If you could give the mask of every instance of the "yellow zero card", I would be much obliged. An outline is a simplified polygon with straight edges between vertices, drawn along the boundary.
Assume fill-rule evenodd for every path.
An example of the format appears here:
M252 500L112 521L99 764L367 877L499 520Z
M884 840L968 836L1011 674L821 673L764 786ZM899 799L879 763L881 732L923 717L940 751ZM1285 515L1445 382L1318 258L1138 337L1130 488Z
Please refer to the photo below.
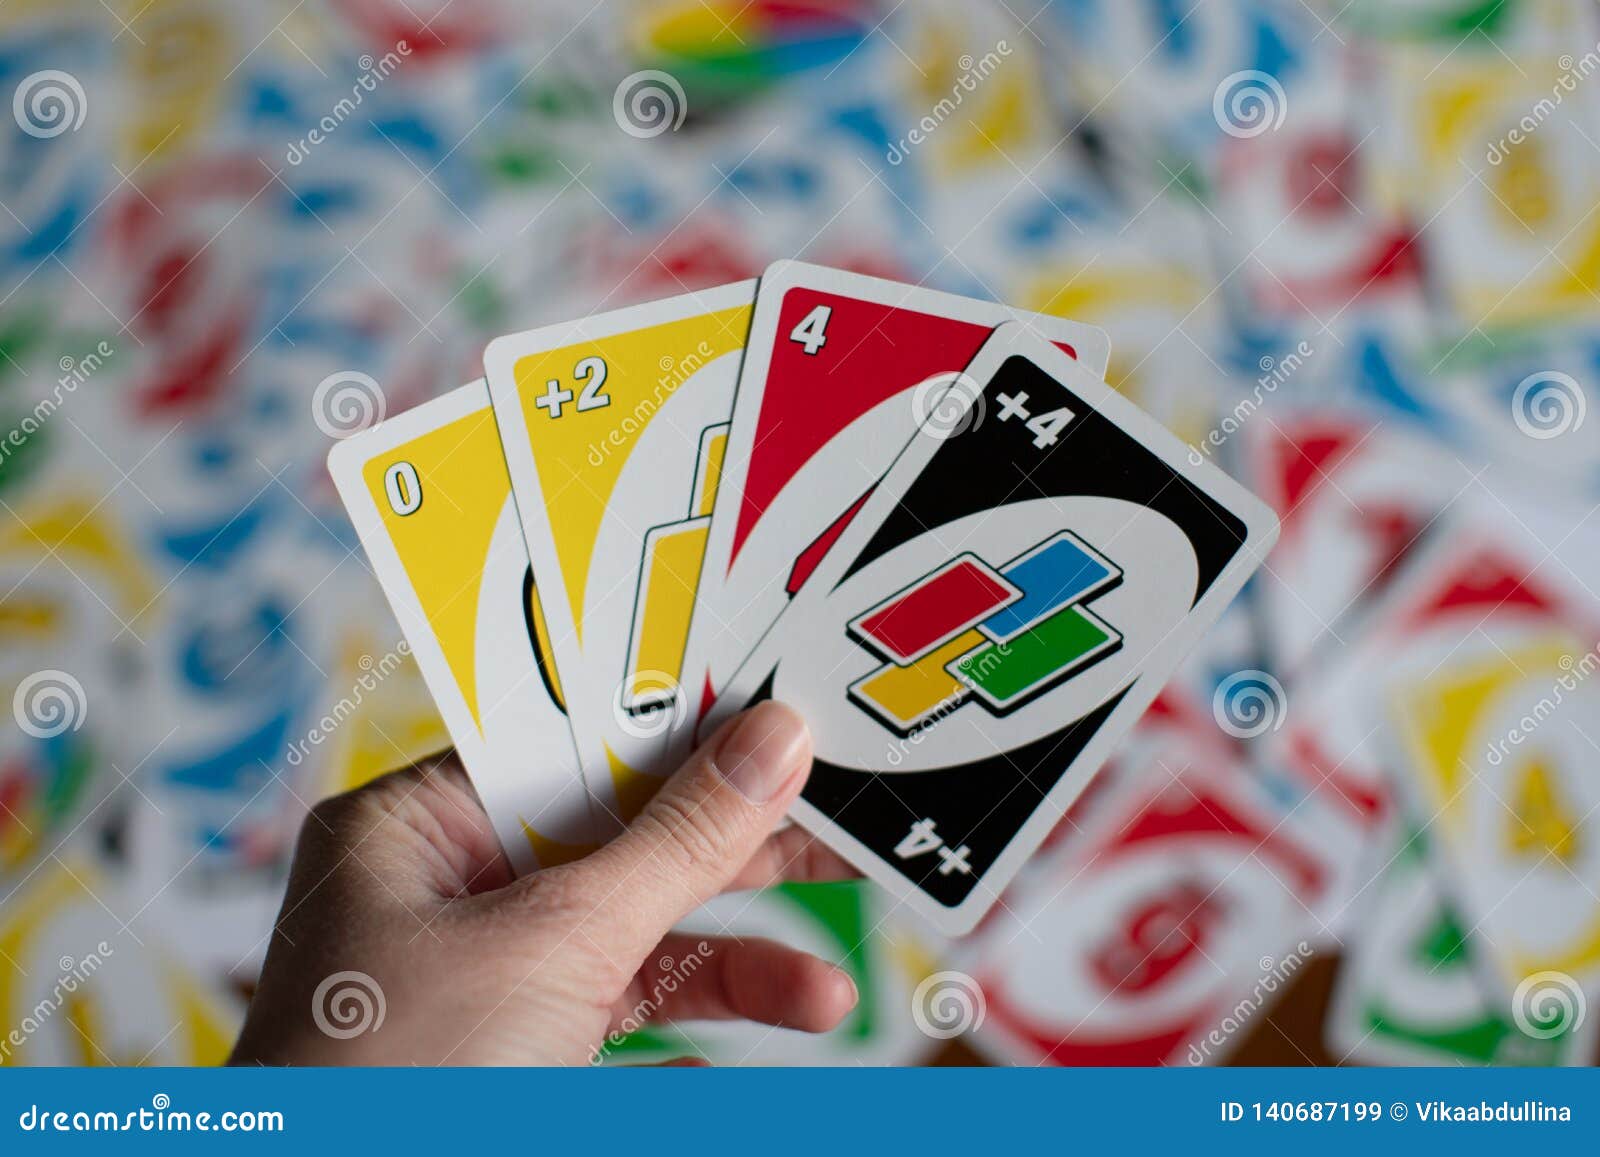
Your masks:
M513 864L521 872L575 858L595 845L595 832L541 608L525 549L486 386L480 379L339 443L329 455L329 470L456 746Z

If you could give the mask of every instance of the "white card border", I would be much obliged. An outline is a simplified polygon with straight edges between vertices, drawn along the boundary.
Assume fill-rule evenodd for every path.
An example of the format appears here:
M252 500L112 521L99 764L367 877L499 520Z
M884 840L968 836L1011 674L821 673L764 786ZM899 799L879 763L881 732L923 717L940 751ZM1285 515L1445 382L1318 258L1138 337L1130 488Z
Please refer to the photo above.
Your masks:
M803 798L796 801L789 815L944 934L960 936L974 927L1075 800L1112 751L1152 703L1180 663L1264 561L1278 535L1278 519L1269 507L1211 462L1193 463L1187 446L1163 426L1025 325L1010 321L997 327L964 372L988 390L999 367L1013 356L1024 356L1142 443L1154 455L1241 521L1247 533L1241 548L1147 662L1109 716L985 872L982 882L955 908L939 904ZM768 671L778 659L784 620L803 621L811 605L836 583L841 567L858 553L941 445L941 437L915 435L807 583L730 681L728 706L754 694L751 670ZM727 706L707 719L708 728L727 716ZM947 425L960 429L959 415L944 415ZM968 409L977 398L961 395L959 404Z
M709 620L721 621L728 558L751 457L747 449L755 443L783 300L791 289L806 288L868 302L995 327L1008 323L1022 324L1051 340L1072 345L1082 363L1101 376L1107 371L1111 343L1105 330L1091 325L924 287L785 258L769 265L762 273L741 371L698 592L700 605L719 608L717 615L694 615L683 663L690 694L690 718L700 716L703 679L689 673L707 671Z
M418 663L421 674L508 857L519 876L536 867L531 847L522 830L526 786L549 769L537 768L526 783L510 779L494 762L455 680L448 662L410 581L385 581L383 571L404 577L407 572L362 476L366 464L403 444L491 407L486 382L479 378L334 444L327 457L328 470L385 596ZM592 808L569 727L570 764L560 774L577 777L588 814L586 837L590 843L596 836Z
M518 360L546 351L754 304L758 282L750 279L495 338L485 349L484 360L489 394L511 483L512 494L537 583L546 589L560 589L562 598L542 601L558 671L580 672L583 654L575 646L577 636L566 579L560 563L528 436L527 416L517 390L513 369ZM600 711L610 712L610 706L584 702L581 674L575 683L566 681L568 717L590 795L604 802L610 795L595 790L596 777L609 775L605 760ZM680 724L662 735L662 748L687 747L692 738L697 694L684 689L689 698Z

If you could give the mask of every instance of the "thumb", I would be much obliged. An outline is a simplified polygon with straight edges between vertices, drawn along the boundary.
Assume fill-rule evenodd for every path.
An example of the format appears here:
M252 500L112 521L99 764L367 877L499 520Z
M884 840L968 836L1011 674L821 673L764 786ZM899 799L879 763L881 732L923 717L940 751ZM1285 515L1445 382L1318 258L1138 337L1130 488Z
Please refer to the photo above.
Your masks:
M630 966L642 961L661 938L685 915L722 891L756 852L800 792L811 765L811 739L803 719L790 708L768 700L730 720L668 780L620 837L572 867L575 884L589 912L582 931L614 959L623 955Z

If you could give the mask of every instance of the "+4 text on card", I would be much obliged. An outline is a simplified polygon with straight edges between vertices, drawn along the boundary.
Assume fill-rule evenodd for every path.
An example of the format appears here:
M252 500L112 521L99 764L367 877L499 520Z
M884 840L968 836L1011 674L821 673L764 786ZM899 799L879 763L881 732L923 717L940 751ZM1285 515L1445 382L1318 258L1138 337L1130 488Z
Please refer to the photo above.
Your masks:
M940 408L949 389L997 324L1017 320L1103 375L1109 356L1109 339L1095 327L924 288L795 261L779 261L764 271L734 409L720 501L712 520L700 584L700 607L692 625L684 665L686 681L698 679L703 707L787 606L926 416Z
M1000 325L964 372L974 388L951 391L918 430L782 615L723 690L708 723L767 696L789 703L810 723L816 754L812 773L793 816L947 933L962 933L977 921L1262 559L1277 535L1271 510L1210 463L1193 464L1179 439L1023 323Z

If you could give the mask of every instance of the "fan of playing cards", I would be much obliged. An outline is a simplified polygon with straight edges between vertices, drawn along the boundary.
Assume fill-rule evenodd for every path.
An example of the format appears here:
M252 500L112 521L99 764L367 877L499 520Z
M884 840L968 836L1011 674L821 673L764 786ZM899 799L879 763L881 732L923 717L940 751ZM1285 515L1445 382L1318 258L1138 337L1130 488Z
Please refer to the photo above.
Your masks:
M1110 349L1105 333L1091 326L819 266L782 260L752 280L495 339L484 354L486 376L336 445L329 468L505 849L523 871L572 859L617 833L693 746L729 715L769 696L793 705L810 722L817 759L794 818L945 933L970 930L1045 837L1270 549L1278 529L1271 510L1103 382Z

